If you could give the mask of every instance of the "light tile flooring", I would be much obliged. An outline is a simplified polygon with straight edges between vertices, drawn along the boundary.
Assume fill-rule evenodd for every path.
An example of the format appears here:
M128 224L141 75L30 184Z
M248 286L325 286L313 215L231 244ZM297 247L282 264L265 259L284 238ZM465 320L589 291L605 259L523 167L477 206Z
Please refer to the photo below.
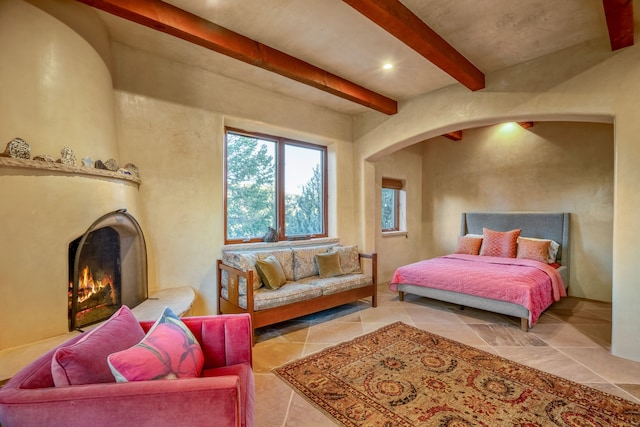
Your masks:
M632 401L640 402L640 363L610 355L611 331L611 304L568 297L550 307L528 333L521 332L519 319L468 308L462 310L457 306L414 296L407 296L404 302L399 301L396 293L389 291L386 285L379 285L379 307L371 308L370 299L258 330L253 355L256 384L256 427L318 427L335 425L331 420L301 397L270 371L274 368L296 359L379 328L387 324L400 321L576 382L585 384Z

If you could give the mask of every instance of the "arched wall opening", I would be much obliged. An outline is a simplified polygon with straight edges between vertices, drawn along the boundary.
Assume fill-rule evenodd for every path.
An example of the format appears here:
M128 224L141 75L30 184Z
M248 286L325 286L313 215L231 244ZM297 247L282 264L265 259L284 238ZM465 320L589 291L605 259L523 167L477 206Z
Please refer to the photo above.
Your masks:
M397 115L390 117L368 114L356 118L354 129L356 152L354 163L357 197L357 219L360 235L360 246L369 251L376 249L378 217L368 214L378 207L375 162L398 150L451 131L508 121L565 121L613 124L613 193L612 282L611 297L613 308L611 350L614 355L640 361L640 337L634 331L640 320L640 313L636 308L640 303L640 288L636 285L640 270L634 238L640 231L637 213L640 209L640 192L636 183L640 181L640 145L637 140L640 130L636 104L640 93L640 46L636 45L613 53L606 46L590 43L559 55L552 55L487 76L487 86L483 91L472 92L453 86L402 102ZM421 223L422 230L428 229L431 224Z

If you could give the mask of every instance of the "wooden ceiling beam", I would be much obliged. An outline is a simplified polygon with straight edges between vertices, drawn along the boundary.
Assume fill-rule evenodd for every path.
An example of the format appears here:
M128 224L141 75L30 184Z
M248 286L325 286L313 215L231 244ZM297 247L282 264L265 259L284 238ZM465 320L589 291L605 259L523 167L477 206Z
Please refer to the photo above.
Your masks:
M528 129L534 126L534 122L530 121L526 122L516 122L524 129Z
M463 139L462 132L462 130L457 130L459 131L455 131L445 134L442 135L442 136L449 139L453 141L459 141Z
M603 0L603 4L610 41L612 51L633 45L634 41L633 3L632 0Z
M218 25L160 0L76 0L82 3L131 21L168 34L255 66L262 68L359 104L389 115L397 114L398 109L397 102L329 72Z
M475 66L398 0L342 0L346 3L391 34L464 85L473 91L485 88L485 74Z

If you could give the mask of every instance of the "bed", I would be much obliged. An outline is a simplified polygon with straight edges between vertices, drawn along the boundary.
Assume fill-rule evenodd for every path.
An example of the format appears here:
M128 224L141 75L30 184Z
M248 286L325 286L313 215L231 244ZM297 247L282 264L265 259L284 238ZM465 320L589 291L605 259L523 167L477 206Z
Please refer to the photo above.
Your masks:
M569 259L570 255L569 222L569 213L557 212L466 212L461 215L460 236L482 236L484 228L500 232L521 229L519 237L551 240L558 243L554 264L523 259L461 254L451 254L398 267L389 285L391 290L399 292L399 298L402 302L406 293L506 315L521 318L521 330L527 331L533 326L542 312L555 301L564 296L569 285ZM532 285L533 275L540 284ZM492 269L485 276L484 269Z

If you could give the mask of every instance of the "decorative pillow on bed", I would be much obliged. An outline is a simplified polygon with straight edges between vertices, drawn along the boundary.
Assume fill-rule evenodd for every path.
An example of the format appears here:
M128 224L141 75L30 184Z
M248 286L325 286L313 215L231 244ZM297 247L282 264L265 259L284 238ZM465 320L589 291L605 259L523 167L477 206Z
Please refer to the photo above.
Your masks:
M482 237L458 236L458 242L455 254L464 254L477 255L479 254L481 245L483 240Z
M523 239L519 238L517 248L517 258L530 259L538 261L543 263L547 263L549 254L550 240L539 240Z
M553 240L547 239L543 239L527 237L518 237L518 245L520 245L521 241L525 240L526 241L549 242L547 257L546 262L549 264L555 263L557 255L560 245L559 243Z
M515 258L517 251L517 240L521 231L520 229L516 229L504 232L501 232L483 228L483 239L480 251L480 256L490 256Z

